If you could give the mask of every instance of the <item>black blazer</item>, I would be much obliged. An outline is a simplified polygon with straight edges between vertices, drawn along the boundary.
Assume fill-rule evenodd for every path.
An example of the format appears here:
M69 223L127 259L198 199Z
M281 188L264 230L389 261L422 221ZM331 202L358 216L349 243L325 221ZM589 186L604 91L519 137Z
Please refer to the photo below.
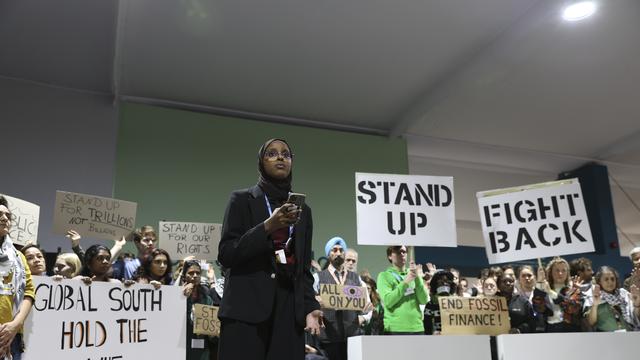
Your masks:
M265 231L264 222L269 217L264 193L258 185L248 189L235 191L231 195L224 217L221 239L219 245L218 261L228 269L219 317L238 320L249 323L257 323L267 320L272 313L276 284L276 267L273 244ZM313 289L313 278L310 271L312 240L312 221L311 210L305 203L300 219L295 228L295 251L296 265L294 275L295 317L298 324L304 328L306 315L312 311L320 308Z

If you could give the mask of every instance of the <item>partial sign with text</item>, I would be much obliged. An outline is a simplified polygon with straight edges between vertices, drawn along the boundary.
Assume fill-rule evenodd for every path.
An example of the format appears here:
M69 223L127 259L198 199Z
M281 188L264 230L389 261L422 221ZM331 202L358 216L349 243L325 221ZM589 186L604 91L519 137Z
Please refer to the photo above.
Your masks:
M40 207L37 205L11 196L3 195L6 199L8 203L10 212L12 213L13 217L12 223L9 235L14 243L20 245L25 245L28 243L37 243Z

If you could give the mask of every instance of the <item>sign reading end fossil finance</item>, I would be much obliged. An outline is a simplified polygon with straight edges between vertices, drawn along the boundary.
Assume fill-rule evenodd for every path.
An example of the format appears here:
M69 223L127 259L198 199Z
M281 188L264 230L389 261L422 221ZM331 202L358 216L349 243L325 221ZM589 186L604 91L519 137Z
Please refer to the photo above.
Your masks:
M580 186L577 179L565 180L506 189L487 191L477 193L479 209L487 257L491 264L563 255L593 252L594 246Z
M219 307L200 304L193 304L193 333L195 334L212 336L216 337L220 335L221 324L218 315Z
M365 309L367 304L370 302L367 291L365 287L337 284L319 284L319 294L322 300L323 308L338 310L356 310L361 311Z
M53 231L57 234L66 234L68 230L74 229L83 236L111 240L118 239L131 233L135 227L137 204L133 202L97 196L61 191L57 191L54 212Z
M25 245L30 242L37 243L40 207L39 206L23 200L9 196L3 195L6 199L8 201L9 209L13 216L12 224L9 235L15 244L21 245Z
M446 335L453 334L497 335L509 333L510 327L510 320L506 298L499 296L483 297L485 296L467 298L451 296L438 298L442 325L442 334Z
M457 247L453 183L453 177L440 177L432 176L355 173L355 183L357 222L357 244L362 245L402 245Z
M167 251L173 260L180 260L188 256L195 256L196 259L207 260L213 262L217 259L218 247L221 235L221 224L207 223L181 222L159 222L159 246Z
M55 281L43 276L33 276L36 298L24 328L25 332L25 351L22 356L24 360L45 359L84 360L117 359L184 359L186 351L186 298L178 286L163 286L157 290L150 285L135 285L126 288L119 283L94 282L89 286L78 280Z

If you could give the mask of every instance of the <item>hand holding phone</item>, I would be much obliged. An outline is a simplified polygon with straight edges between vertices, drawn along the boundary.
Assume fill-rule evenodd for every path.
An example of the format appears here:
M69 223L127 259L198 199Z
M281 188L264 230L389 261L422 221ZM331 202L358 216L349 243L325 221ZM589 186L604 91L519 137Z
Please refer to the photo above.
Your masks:
M306 196L305 194L297 193L290 193L286 203L291 205L287 208L287 213L295 212L296 223L298 219L305 201Z

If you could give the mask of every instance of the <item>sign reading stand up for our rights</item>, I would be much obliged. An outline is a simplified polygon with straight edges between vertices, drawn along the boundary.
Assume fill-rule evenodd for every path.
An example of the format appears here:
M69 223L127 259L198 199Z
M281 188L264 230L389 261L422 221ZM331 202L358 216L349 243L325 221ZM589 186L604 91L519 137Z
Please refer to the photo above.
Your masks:
M580 185L577 179L564 180L506 189L487 191L477 193L478 202L487 257L491 264L538 258L590 252L595 251Z
M432 176L355 173L355 182L357 222L357 243L361 245L395 245L436 246L457 247L453 183L453 178Z

